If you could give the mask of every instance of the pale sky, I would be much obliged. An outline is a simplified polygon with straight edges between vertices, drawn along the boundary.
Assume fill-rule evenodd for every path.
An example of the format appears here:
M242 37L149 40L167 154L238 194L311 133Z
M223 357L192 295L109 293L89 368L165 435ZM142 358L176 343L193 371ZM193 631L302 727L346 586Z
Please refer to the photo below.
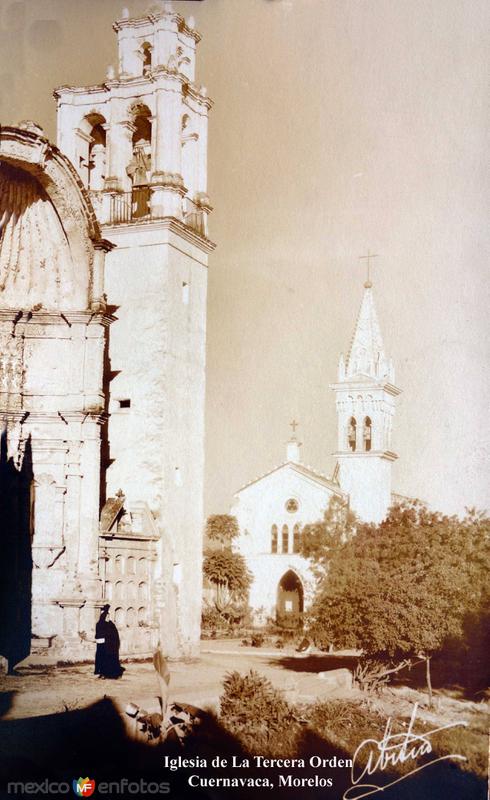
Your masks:
M198 78L215 102L210 119L208 175L212 205L211 238L218 244L209 267L206 475L206 513L226 513L236 489L284 460L291 418L298 419L304 462L325 473L333 471L337 416L329 383L335 380L339 352L348 350L362 294L364 270L357 258L369 249L378 254L373 271L375 297L386 350L394 360L397 384L402 390L394 425L393 447L400 457L394 468L394 490L427 500L436 509L461 512L466 505L490 508L489 451L489 236L485 211L489 204L487 94L490 5L484 0L183 0L173 5L184 17L192 14L203 37L198 49ZM108 63L117 63L112 21L120 16L124 0L0 0L0 122L5 125L32 118L55 140L55 106L51 89L60 84L86 85L103 81ZM143 13L149 4L135 0L127 4L133 17Z

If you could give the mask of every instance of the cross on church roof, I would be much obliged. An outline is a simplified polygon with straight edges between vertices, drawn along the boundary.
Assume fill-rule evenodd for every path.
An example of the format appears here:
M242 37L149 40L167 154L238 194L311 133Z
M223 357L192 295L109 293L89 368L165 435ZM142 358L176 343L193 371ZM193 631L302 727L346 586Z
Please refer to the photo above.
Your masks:
M378 254L371 254L368 248L368 254L364 256L359 256L359 260L367 259L367 278L364 284L364 288L372 288L372 283L370 279L370 259L378 257Z
M297 426L298 428L299 423L293 418L294 419L290 422L290 426L293 430L293 435L295 434L296 428Z

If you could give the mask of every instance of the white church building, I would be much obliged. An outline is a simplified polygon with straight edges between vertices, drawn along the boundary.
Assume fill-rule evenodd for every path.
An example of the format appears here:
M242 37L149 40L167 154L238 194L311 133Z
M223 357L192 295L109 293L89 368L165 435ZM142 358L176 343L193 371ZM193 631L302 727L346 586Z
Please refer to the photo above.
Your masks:
M346 500L361 521L379 523L384 519L393 500L391 482L392 465L397 456L391 449L392 422L395 411L395 398L401 392L395 385L393 365L386 356L375 306L371 281L366 281L361 305L352 341L347 358L340 356L337 380L330 388L335 392L338 426L337 465L331 478L301 463L300 445L294 433L288 444L285 462L247 484L237 492L231 512L237 519L240 529L238 545L254 578L251 588L249 601L257 623L261 624L272 618L286 625L304 611L311 601L314 585L310 562L299 554L302 529L304 525L321 520L333 495Z

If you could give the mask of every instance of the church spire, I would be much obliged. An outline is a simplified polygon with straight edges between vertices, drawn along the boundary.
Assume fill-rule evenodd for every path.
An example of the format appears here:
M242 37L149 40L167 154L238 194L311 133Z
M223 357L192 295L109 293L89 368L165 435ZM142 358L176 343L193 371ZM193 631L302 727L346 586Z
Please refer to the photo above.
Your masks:
M338 459L340 487L349 495L351 507L362 521L379 522L385 517L391 503L391 464L397 457L391 449L391 432L395 409L395 398L401 392L394 384L394 374L391 362L386 355L374 302L372 284L368 276L347 359L340 357L337 383L330 386L335 391L338 421L338 449L336 453Z
M345 367L345 378L349 379L369 377L375 380L379 379L393 383L394 378L392 365L386 357L378 318L375 307L371 281L366 281L364 285L364 292L358 316Z

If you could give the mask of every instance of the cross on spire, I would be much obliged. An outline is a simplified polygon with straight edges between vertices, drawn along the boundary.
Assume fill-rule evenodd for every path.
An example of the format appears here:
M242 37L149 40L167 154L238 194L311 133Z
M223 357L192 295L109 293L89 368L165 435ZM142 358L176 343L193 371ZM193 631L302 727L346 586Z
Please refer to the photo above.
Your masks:
M359 260L367 260L367 278L364 284L364 288L372 288L372 283L370 279L370 260L379 256L376 254L371 254L369 248L367 255L359 257Z
M293 419L290 423L290 427L291 427L293 431L293 435L295 435L296 430L296 426L297 428L299 424L293 417Z

